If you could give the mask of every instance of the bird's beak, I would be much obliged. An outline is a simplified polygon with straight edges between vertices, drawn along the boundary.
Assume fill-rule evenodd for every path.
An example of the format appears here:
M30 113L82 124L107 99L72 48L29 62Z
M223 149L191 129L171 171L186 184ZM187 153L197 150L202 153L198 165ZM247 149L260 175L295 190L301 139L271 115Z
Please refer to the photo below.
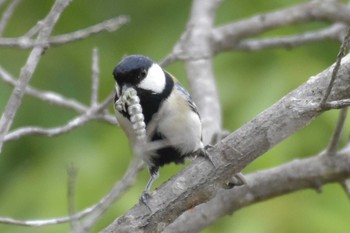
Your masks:
M117 84L116 86L116 90L115 105L116 109L121 112L122 111L126 112L126 99L125 94L126 90L132 85L125 84L120 88Z
M119 96L124 96L126 90L130 87L132 86L128 84L124 84L121 89L121 95Z

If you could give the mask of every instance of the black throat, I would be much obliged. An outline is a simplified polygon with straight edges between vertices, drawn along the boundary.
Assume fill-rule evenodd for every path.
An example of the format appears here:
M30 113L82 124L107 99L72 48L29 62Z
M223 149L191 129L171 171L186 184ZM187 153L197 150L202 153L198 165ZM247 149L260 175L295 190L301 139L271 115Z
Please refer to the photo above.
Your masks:
M174 87L174 81L171 77L167 72L163 72L165 73L166 81L166 85L162 93L155 93L151 91L142 89L136 88L137 93L140 99L140 103L142 107L144 118L145 123L147 126L150 120L151 120L153 116L159 109L162 103L170 96L171 92Z

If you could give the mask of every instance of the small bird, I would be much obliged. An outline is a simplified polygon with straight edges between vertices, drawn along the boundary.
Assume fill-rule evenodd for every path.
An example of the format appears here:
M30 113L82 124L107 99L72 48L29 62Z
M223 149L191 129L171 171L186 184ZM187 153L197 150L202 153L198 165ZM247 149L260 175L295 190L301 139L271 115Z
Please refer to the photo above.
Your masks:
M144 202L150 197L150 189L153 182L159 175L159 167L172 162L177 163L184 163L185 158L194 154L202 154L205 150L202 141L202 126L200 117L197 108L190 95L176 79L148 57L141 55L131 55L123 58L115 67L113 74L116 84L116 93L114 101L117 102L123 97L128 88L133 88L136 92L139 98L146 130L146 141L152 143L161 142L163 146L157 148L153 151L142 156L143 160L147 165L151 176L141 197L140 200ZM137 135L132 126L130 115L125 107L116 108L116 116L119 123L126 134L132 147L137 143Z

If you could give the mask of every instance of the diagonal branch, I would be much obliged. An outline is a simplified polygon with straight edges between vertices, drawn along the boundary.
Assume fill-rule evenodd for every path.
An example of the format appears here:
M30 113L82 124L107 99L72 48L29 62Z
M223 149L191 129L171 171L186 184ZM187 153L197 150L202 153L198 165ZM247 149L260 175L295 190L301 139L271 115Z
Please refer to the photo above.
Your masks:
M21 103L27 86L40 60L43 53L47 48L43 46L38 46L33 48L27 60L25 65L22 67L19 79L16 86L11 95L0 120L0 152L1 154L4 139L12 124L17 111ZM45 40L49 37L54 26L55 25L64 9L70 4L70 0L56 0L52 8L49 13L44 20L44 25L41 30L38 36L38 40Z
M225 48L228 49L238 50L245 51L255 51L263 49L274 48L292 48L314 42L328 39L335 40L340 41L338 40L343 40L343 34L346 30L347 26L343 24L337 23L327 28L315 31L309 32L304 33L299 35L279 37L274 38L252 39L247 39L243 40L238 43L232 43L230 48Z
M70 131L76 128L84 125L88 122L95 119L102 119L110 123L115 124L117 123L114 118L104 114L103 112L106 108L112 101L114 97L114 93L111 93L105 100L105 101L100 104L93 107L88 110L83 114L71 120L65 125L51 128L31 127L24 127L16 130L7 134L4 139L5 142L9 141L16 140L22 137L31 135L44 136L51 137L60 135Z
M88 107L78 101L74 99L69 99L65 97L58 93L50 91L42 91L28 85L25 89L25 94L35 97L42 101L47 102L47 103L70 109L78 113L83 113L87 111ZM6 83L10 84L12 86L16 86L17 84L17 80L3 68L0 65L0 79L1 79Z
M137 205L111 224L104 232L112 232L116 229L129 229L129 232L159 232L172 222L185 211L209 200L216 194L218 190L223 188L233 175L239 172L246 166L277 144L311 122L322 113L318 107L331 78L332 68L328 69L311 78L305 83L290 93L266 110L221 141L212 149L208 151L211 161L204 159L198 159L194 161L181 172L156 190L147 204L148 208L141 204ZM333 90L329 97L330 101L342 99L350 97L350 55L346 55L342 61ZM329 157L327 161L333 161Z
M17 6L20 2L22 0L13 0L9 5L8 7L3 14L0 20L0 37L1 37L5 28L8 23L8 22Z
M273 29L292 24L302 23L316 20L321 21L342 22L348 24L350 23L350 15L348 14L350 6L342 3L330 1L309 1L309 2L288 8L268 13L255 16L225 25L216 28L212 30L212 36L213 48L216 54L217 53L231 49L244 38L254 36Z
M95 25L69 33L40 39L41 40L34 40L27 36L16 38L0 38L0 47L2 46L11 47L15 47L23 49L27 49L32 48L36 46L56 46L69 43L71 42L78 41L105 31L112 32L118 30L120 27L129 22L129 18L126 16L120 16L110 19L109 19ZM32 35L33 33L29 31L28 35ZM34 27L33 30L36 31L37 27ZM41 24L38 25L39 29L42 24Z
M103 197L98 203L83 210L69 217L60 217L51 219L33 220L20 220L7 217L0 217L0 224L9 224L22 226L33 227L38 227L50 225L61 224L73 221L76 221L85 217L89 216L84 223L84 228L90 228L106 209L122 195L127 189L131 187L134 182L139 171L144 167L144 163L138 160L139 159L134 159L131 163L126 172L123 178L112 188L110 192Z
M244 207L259 202L286 194L304 189L314 189L318 190L320 186L350 177L350 151L348 151L342 156L337 156L330 158L326 156L314 156L309 158L292 161L274 168L261 171L251 174L245 176L248 185L234 188L230 190L221 190L213 199L206 203L198 206L186 212L173 223L166 228L164 232L198 232L202 229L212 224L217 220L226 215L231 214Z

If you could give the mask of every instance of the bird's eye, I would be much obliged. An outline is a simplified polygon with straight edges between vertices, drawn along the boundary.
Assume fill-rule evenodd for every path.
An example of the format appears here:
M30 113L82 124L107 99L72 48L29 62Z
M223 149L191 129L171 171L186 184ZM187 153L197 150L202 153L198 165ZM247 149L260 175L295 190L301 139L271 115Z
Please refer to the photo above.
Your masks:
M142 79L146 77L147 75L147 71L143 69L144 70L141 70L139 74L139 78Z

